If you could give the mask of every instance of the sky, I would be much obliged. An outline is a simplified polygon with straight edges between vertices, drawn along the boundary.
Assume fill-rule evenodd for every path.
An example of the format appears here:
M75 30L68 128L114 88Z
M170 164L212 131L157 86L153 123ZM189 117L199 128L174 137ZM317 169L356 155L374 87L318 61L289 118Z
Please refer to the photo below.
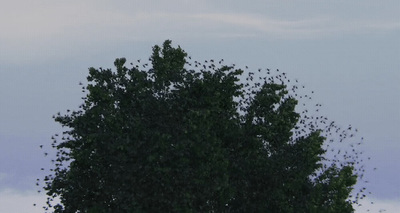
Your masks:
M400 156L400 0L328 1L306 0L297 1L291 0L280 1L260 0L247 1L231 0L210 1L179 0L161 1L102 1L18 0L12 1L0 0L0 143L0 212L43 212L40 207L34 207L32 203L44 204L45 200L43 193L37 193L36 178L43 178L47 173L39 168L49 169L51 165L39 146L43 145L45 150L51 153L51 136L62 131L61 127L51 119L58 112L65 113L67 109L77 109L81 101L82 93L78 82L85 82L89 67L112 68L115 58L126 57L128 61L145 60L150 56L152 46L163 43L165 39L171 39L174 45L179 45L195 59L202 60L223 58L227 64L234 63L239 66L247 66L251 69L265 68L278 69L287 73L290 78L297 79L309 89L315 91L312 99L322 104L321 113L342 126L350 124L358 129L358 135L364 139L360 149L371 158L366 165L371 169L366 172L368 183L364 183L372 193L355 212L378 212L384 209L388 212L396 212L400 207L400 167L398 163Z

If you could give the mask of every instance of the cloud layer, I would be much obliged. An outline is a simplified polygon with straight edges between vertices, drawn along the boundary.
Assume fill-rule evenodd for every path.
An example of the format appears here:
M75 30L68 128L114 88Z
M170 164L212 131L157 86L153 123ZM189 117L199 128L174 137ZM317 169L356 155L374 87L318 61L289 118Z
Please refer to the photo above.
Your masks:
M346 33L366 33L399 30L400 24L396 18L389 9L387 17L361 15L360 10L366 4L360 4L361 8L349 6L342 16L322 8L324 13L311 9L316 7L303 8L304 13L300 14L294 7L295 3L277 6L273 4L269 7L265 7L266 3L258 3L267 9L264 13L245 8L239 12L232 7L237 3L233 2L224 7L219 7L212 9L213 3L203 4L192 1L175 0L171 2L155 1L151 3L143 3L137 2L129 4L119 2L109 3L89 1L82 2L44 1L40 3L33 1L24 1L6 4L0 11L0 24L2 32L0 39L9 42L20 42L45 39L90 39L94 40L101 39L138 39L142 40L151 39L172 35L190 38L200 36L221 37L241 36L246 37L261 37L270 36L276 38L294 39L305 38L319 38L323 36L329 36ZM374 12L370 7L366 12ZM348 13L353 14L350 19ZM330 6L337 6L335 3Z
M0 192L0 212L26 213L43 213L42 205L43 206L45 205L46 197L43 193L40 194L36 192L32 191L27 191L23 192L10 189L6 189L1 191ZM400 199L382 200L367 198L360 202L361 206L354 205L356 212L361 212L359 213L368 212L376 213L379 212L388 212L386 213L397 212L400 208ZM36 206L33 205L36 204Z
M17 191L10 189L5 189L0 192L0 212L26 213L42 213L45 211L41 207L45 205L46 197L42 194L38 194L37 192L29 191L23 192ZM33 205L36 204L36 206Z

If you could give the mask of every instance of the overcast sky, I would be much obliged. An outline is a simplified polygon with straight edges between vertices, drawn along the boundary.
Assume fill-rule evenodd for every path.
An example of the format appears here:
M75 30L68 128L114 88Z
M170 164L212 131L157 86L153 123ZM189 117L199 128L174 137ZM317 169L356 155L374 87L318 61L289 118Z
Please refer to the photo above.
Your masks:
M78 83L85 80L89 66L111 68L116 57L126 57L128 61L145 60L150 56L151 47L171 38L173 45L179 45L194 58L199 60L224 58L225 62L253 68L264 68L279 69L289 74L290 78L297 79L309 89L315 91L312 98L323 105L321 113L342 126L351 125L358 128L358 135L364 138L362 149L371 159L366 166L379 169L367 173L369 182L366 186L373 192L357 212L364 212L368 207L373 213L385 208L389 213L400 209L400 167L398 163L400 159L400 0L374 0L352 1L345 0L325 1L318 0L282 1L257 0L251 1L227 0L213 1L209 0L197 1L184 0L156 1L99 1L17 0L11 1L1 0L0 17L0 212L41 212L39 208L33 208L32 203L44 203L43 194L36 194L35 179L47 173L39 171L41 167L49 168L49 158L45 158L38 145L43 144L46 150L50 150L50 136L63 130L51 118L55 113L77 108L80 103L82 94Z

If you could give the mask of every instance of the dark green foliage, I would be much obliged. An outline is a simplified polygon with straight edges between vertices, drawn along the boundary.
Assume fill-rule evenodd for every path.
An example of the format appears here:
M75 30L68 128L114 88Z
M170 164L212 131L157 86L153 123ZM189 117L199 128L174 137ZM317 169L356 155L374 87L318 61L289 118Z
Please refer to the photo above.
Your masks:
M187 54L180 48L173 48L170 41L165 41L162 47L155 46L150 60L152 65L148 70L139 70L139 65L128 69L124 57L115 61L116 70L89 68L87 93L80 110L67 115L56 117L56 121L69 129L65 134L65 139L56 145L59 152L54 174L46 177L46 190L49 197L60 197L61 203L54 208L56 212L341 212L352 212L351 202L347 199L356 180L351 166L323 166L324 144L323 130L310 128L303 134L294 134L299 128L300 114L295 111L297 101L289 94L285 85L267 81L261 82L255 87L245 86L239 82L243 71L232 66L195 63L196 70L188 69Z

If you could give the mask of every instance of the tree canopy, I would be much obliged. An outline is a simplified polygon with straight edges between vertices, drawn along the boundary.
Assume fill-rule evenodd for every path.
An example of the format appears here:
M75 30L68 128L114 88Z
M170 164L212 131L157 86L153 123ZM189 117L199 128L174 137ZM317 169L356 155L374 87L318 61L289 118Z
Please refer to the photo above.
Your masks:
M58 196L61 202L54 206L48 201L48 207L54 208L56 212L286 212L353 212L350 194L357 179L353 161L345 164L326 164L325 134L327 130L314 125L315 118L309 122L296 111L299 102L282 79L286 79L285 73L270 77L270 70L258 70L257 76L251 71L245 80L243 76L245 71L219 61L210 60L205 62L192 61L183 49L173 47L168 39L162 46L155 45L149 63L127 66L125 58L116 59L114 63L116 69L89 68L87 94L79 110L56 116L55 120L67 129L60 140L53 143L58 151L53 172L45 177L45 188L50 200Z

